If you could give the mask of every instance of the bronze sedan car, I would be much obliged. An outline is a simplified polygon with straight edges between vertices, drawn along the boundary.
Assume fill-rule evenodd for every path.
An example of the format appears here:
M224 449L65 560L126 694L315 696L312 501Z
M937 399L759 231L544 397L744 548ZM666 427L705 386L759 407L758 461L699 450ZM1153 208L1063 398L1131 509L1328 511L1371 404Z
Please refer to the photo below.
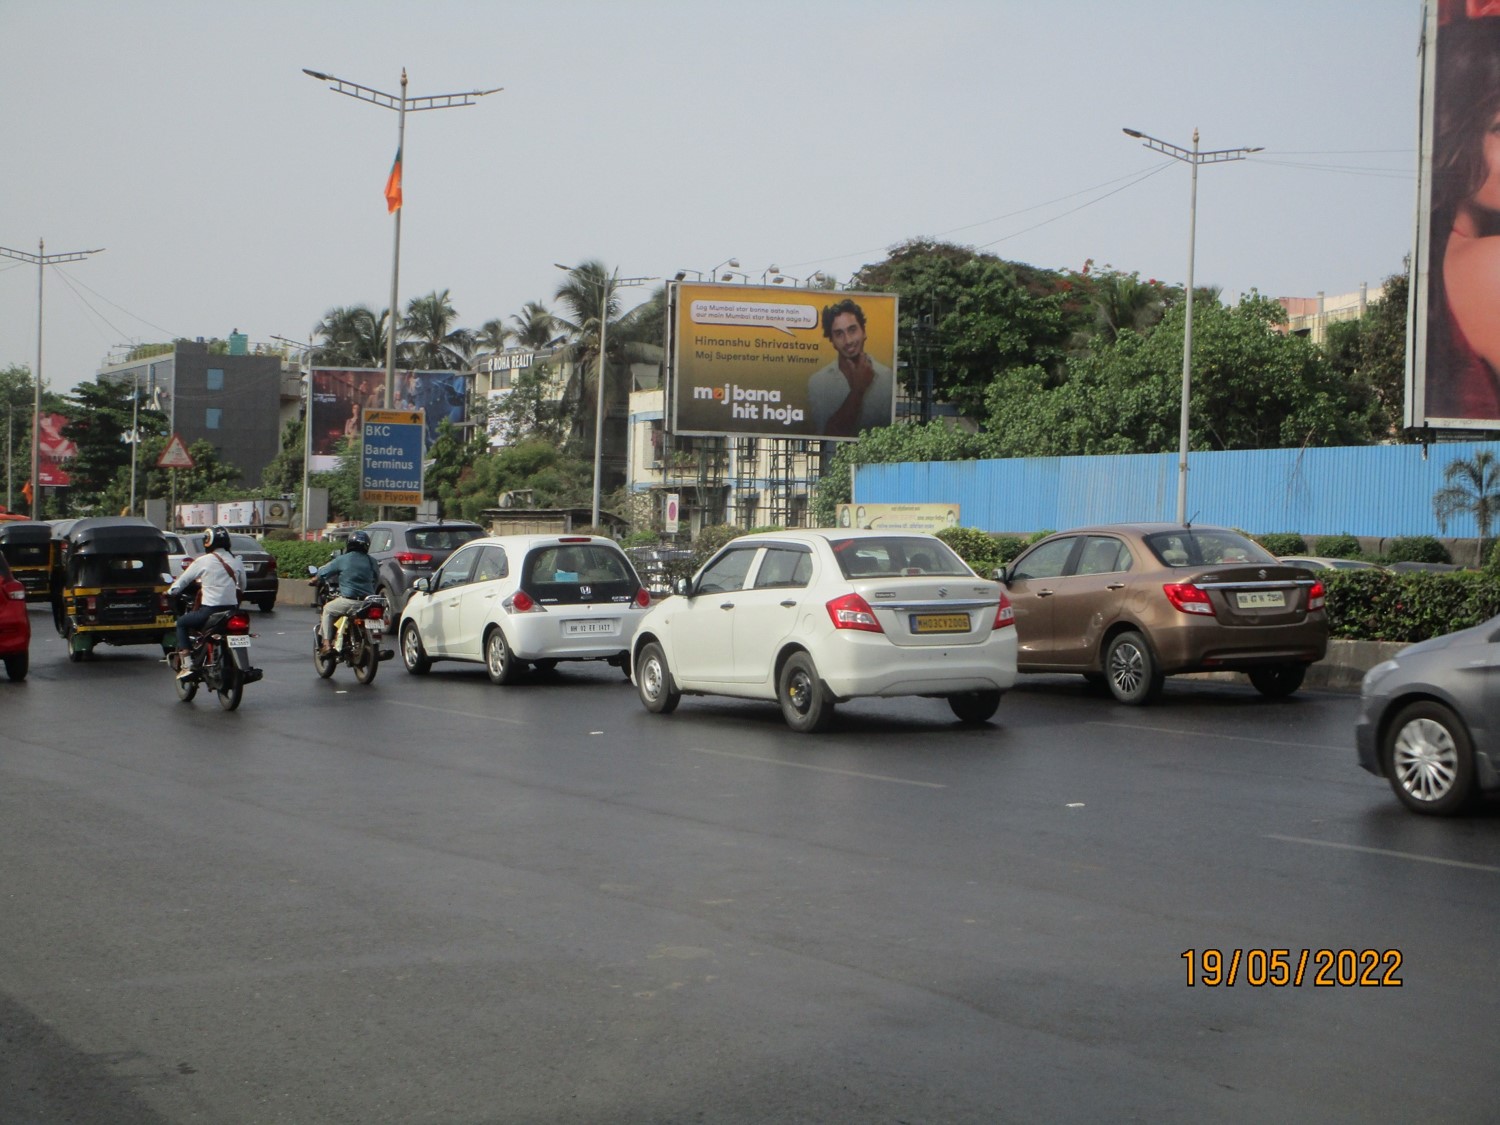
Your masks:
M1160 693L1165 675L1209 671L1244 671L1261 694L1276 698L1292 694L1302 683L1307 667L1325 656L1328 638L1324 587L1307 569L1282 563L1248 538L1230 529L1163 524L1115 524L1075 529L1043 538L997 574L1007 585L1017 624L1019 672L1077 672L1094 682L1105 683L1118 702L1146 704Z

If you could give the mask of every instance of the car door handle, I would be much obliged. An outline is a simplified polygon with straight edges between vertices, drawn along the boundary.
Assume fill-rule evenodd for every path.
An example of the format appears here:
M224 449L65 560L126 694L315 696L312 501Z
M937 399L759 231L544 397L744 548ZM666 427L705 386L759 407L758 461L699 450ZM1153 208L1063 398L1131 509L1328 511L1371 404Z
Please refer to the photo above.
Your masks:
M798 603L794 600L788 599L780 602L779 605L785 608L794 608Z
M1107 584L1106 589L1113 590L1117 590L1125 588L1125 583L1121 582Z
M1037 597L1049 597L1053 595L1053 591L1050 589L1042 589L1037 591Z
M718 606L722 610L730 610L734 608L734 603L730 602L722 603Z

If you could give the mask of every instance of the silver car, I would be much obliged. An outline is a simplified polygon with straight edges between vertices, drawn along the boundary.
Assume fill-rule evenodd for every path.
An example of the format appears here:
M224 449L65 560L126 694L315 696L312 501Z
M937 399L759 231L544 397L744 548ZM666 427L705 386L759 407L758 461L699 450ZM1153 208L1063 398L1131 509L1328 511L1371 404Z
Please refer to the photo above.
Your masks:
M1387 778L1395 794L1410 810L1431 815L1453 815L1471 804L1480 793L1500 790L1500 615L1480 625L1405 647L1392 658L1372 668L1363 678L1360 716L1355 730L1359 764L1370 773Z

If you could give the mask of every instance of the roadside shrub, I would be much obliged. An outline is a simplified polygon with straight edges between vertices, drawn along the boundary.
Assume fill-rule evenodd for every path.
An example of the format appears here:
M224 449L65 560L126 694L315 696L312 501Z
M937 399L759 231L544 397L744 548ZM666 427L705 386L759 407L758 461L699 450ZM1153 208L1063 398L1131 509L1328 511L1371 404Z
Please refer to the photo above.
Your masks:
M1429 536L1394 538L1386 549L1385 558L1390 562L1452 563L1451 556L1445 547L1436 538Z
M1422 572L1400 573L1376 569L1319 572L1327 593L1326 606L1333 638L1412 643L1476 625L1500 613L1500 579L1478 572Z
M1357 538L1350 534L1345 533L1338 535L1317 537L1316 542L1316 552L1320 557L1356 559L1361 557L1362 551Z
M1002 564L1006 564L1019 555L1026 545L1026 540L1019 536L1006 534L992 536L997 550L1001 558Z
M337 545L326 541L281 540L268 538L262 542L267 552L277 559L278 574L283 578L298 579L306 577L306 566L311 565L321 567L327 563L332 553L337 549Z
M937 537L950 547L980 576L987 577L1005 561L995 537L979 529L960 527L951 527L937 532Z
M1487 563L1485 568L1488 573L1492 575L1500 576L1500 540L1497 540L1491 549Z
M1274 556L1305 555L1308 551L1307 543L1301 535L1294 533L1269 533L1252 538Z

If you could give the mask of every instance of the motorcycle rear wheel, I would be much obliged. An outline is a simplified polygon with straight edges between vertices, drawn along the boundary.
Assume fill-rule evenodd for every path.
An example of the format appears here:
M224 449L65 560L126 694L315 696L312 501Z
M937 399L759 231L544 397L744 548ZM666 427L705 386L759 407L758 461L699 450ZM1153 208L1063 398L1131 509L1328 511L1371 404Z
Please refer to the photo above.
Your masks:
M226 650L219 655L220 663L219 687L217 691L220 707L226 711L234 711L240 704L243 693L243 681L241 673L232 655Z
M375 679L379 666L379 656L378 647L364 630L360 629L351 642L351 662L357 682L361 684L369 684Z

